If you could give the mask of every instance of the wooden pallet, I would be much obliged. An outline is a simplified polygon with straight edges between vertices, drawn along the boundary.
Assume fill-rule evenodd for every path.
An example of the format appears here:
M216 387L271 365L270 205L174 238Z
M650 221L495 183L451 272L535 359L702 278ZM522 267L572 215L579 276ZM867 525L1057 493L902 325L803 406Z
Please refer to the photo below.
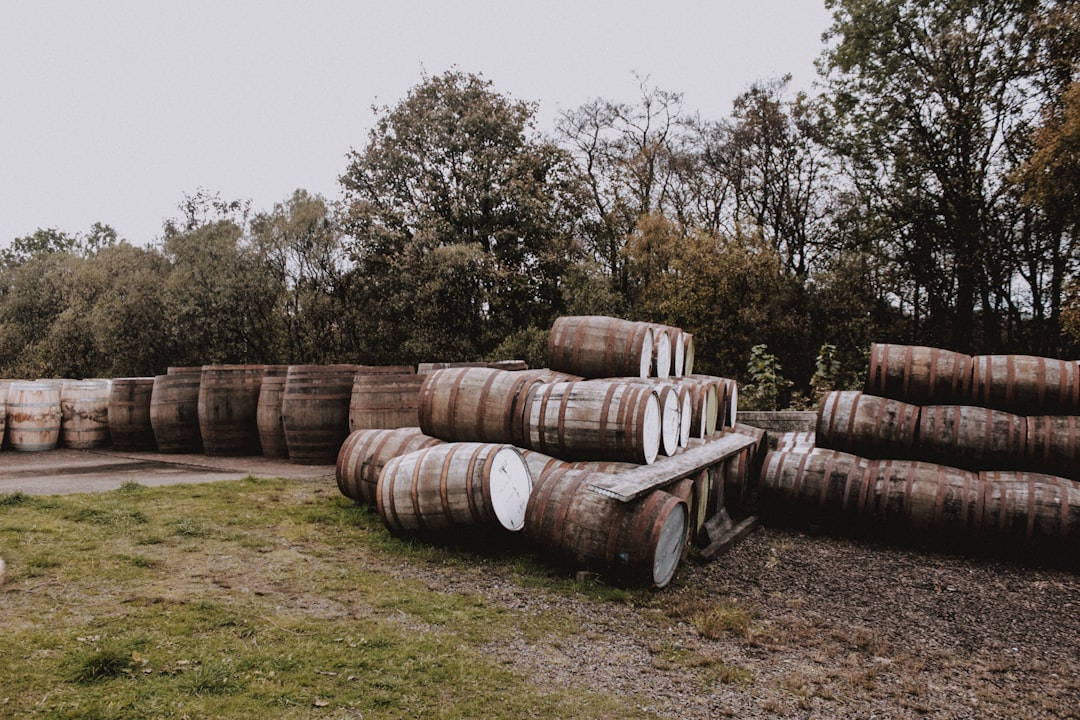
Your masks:
M733 433L688 449L671 457L665 457L649 465L644 465L613 475L598 475L588 484L592 491L623 502L629 502L655 489L672 483L695 474L701 470L724 460L757 443L757 439L747 435Z

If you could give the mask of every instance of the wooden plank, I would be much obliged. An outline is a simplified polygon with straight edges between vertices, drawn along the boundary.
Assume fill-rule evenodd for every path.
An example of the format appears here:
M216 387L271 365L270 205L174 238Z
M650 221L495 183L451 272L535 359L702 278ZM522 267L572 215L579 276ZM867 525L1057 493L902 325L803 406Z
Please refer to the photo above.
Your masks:
M693 475L702 469L722 461L757 443L757 438L737 433L732 433L686 450L672 457L663 457L652 464L639 466L621 473L603 476L597 475L589 486L591 491L625 502L632 500L660 487Z
M732 547L761 526L759 516L749 516L730 529L700 552L700 556L703 560L710 561L727 551Z

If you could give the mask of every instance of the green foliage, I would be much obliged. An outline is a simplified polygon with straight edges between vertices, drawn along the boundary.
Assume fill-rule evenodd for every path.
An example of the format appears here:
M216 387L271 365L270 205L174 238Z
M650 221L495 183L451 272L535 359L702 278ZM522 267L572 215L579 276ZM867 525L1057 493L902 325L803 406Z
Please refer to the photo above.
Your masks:
M810 381L810 385L813 398L816 402L820 402L821 398L830 391L838 389L840 368L840 363L837 357L837 346L825 342L820 348L815 362L815 371Z
M530 368L541 368L547 366L547 351L550 328L542 328L530 327L512 333L492 351L489 360L494 361L512 359L520 359L525 361Z
M781 366L777 357L769 352L766 345L758 344L752 348L747 368L747 372L750 382L742 386L740 393L740 406L748 410L759 410L774 411L779 409L783 394L793 383L783 378Z
M363 342L361 357L382 359L388 350L401 347L404 361L484 356L515 330L549 324L562 307L560 279L577 255L574 237L578 224L579 188L569 157L551 143L532 137L533 106L493 92L488 80L454 71L425 80L394 108L381 108L382 114L363 151L353 152L342 180L347 204L345 223L356 268L349 287Z

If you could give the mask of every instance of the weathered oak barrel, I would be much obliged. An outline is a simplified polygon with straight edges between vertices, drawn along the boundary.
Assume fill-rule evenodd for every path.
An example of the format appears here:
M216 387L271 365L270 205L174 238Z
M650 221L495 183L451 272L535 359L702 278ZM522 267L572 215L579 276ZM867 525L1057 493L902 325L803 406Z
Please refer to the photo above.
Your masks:
M549 368L589 378L600 378L626 376L648 377L652 363L654 343L653 331L649 323L623 320L604 316L564 316L556 319L550 332L547 356Z
M918 435L918 458L971 470L994 469L1017 469L1024 465L1027 425L1026 417L988 408L958 405L934 405L921 408ZM820 432L817 443L821 445Z
M426 435L416 426L403 428L358 430L351 433L342 444L335 467L336 482L342 494L358 502L375 505L379 475L388 461L395 457L444 442Z
M54 384L31 381L12 381L9 386L7 400L6 423L7 437L12 450L33 452L51 450L58 445L60 435L61 419L60 389Z
M694 370L695 350L694 336L690 333L684 331L683 336L684 358L682 374L686 375L693 374Z
M969 404L993 408L1020 415L1080 415L1080 363L1074 360L1061 360L1035 356L1015 355L984 355L973 357L973 376Z
M156 442L151 421L150 407L154 382L154 377L130 377L111 379L108 409L109 432L112 444L117 449L129 451L141 451L156 449Z
M687 388L690 393L690 419L689 438L703 438L715 432L717 424L722 401L719 394L722 390L720 385L712 381L704 381L698 378L685 376L675 379L681 387Z
M475 367L437 370L427 375L420 389L418 412L419 425L425 434L448 441L466 441L513 444L519 447L527 447L523 438L523 417L526 410L526 397L530 388L541 384L540 375L531 371L515 372Z
M547 474L557 469L568 467L572 464L534 450L522 449L522 454L528 464L530 472L534 485L547 476Z
M288 365L266 365L264 370L260 385L256 411L256 426L262 453L265 457L288 459L288 448L285 436L282 406L288 369Z
M802 432L785 432L776 436L775 444L772 449L778 451L803 452L808 452L816 447L816 437L814 431L804 431Z
M807 453L771 452L766 455L760 478L762 504L770 514L789 518L799 524L827 523L842 528L858 528L878 531L893 528L965 530L974 525L978 499L978 477L976 473L949 466L910 460L872 460L833 450L816 449Z
M650 385L599 380L585 380L537 385L529 389L525 404L523 446L566 460L618 460L641 464L651 464L657 457L661 441L661 411L658 396Z
M1080 415L1068 416L1027 416L1026 421L1025 461L1024 467L1035 472L1046 473L1080 481Z
M150 419L158 450L164 453L196 453L202 451L202 439L199 419L198 406L201 372L175 373L155 376L150 399Z
M367 373L362 370L355 377L350 400L349 423L350 431L365 429L387 429L418 426L419 393L426 376L413 373Z
M864 388L867 394L897 399L914 405L966 403L972 378L972 358L968 355L947 350L923 346L884 344L873 343L871 347L868 373Z
M200 432L205 454L215 456L244 456L261 454L256 416L259 395L264 365L204 365L200 377L198 408Z
M534 486L525 519L525 537L534 545L565 561L597 571L613 581L666 587L673 577L685 547L687 533L688 513L687 504L663 490L656 490L632 502L621 502L589 490L589 481L595 474L587 471L564 468L552 472Z
M755 499L760 471L769 444L766 431L755 427L739 424L731 428L725 428L712 437L716 439L732 434L754 437L757 443L746 447L734 455L719 463L712 469L715 480L713 491L723 498L723 506L727 508L731 515L748 514L755 510Z
M484 525L516 531L523 528L532 485L528 465L517 448L506 444L464 442L438 444L389 459L381 472L376 493L377 509L385 525L394 533L441 531L461 526Z
M109 433L108 410L110 387L109 380L68 380L63 383L60 393L61 415L61 443L66 447L74 449L90 449L107 445L110 439Z
M342 445L349 434L349 405L357 366L349 364L330 365L292 365L288 368L282 403L283 426L290 462L315 465L335 463Z
M7 427L7 416L8 398L11 382L9 379L0 380L0 448L6 443L7 437L6 433Z
M684 404L689 409L690 400L689 389L678 384L667 378L610 378L609 381L645 384L656 392L660 404L661 420L661 432L660 453L666 456L673 456L680 447L684 447L690 435L690 414L684 415Z
M979 472L981 514L978 525L988 534L1031 541L1064 541L1074 550L1080 538L1080 483L1065 478L1039 473L997 470Z
M648 375L659 378L666 378L674 374L673 365L676 360L676 356L673 347L676 337L677 329L654 323L650 324L653 336L653 343L652 364ZM679 354L681 360L681 350Z
M853 391L833 391L825 394L818 409L815 433L817 446L851 453L869 458L911 458L915 450L918 437L920 407L899 400Z

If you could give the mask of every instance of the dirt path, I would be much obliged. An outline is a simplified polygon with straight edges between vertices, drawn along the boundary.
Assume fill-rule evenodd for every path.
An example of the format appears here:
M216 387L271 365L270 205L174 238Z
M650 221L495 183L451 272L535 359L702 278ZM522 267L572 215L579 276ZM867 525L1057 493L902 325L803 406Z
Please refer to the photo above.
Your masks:
M217 457L189 454L165 454L153 452L123 452L110 449L79 450L61 449L39 452L0 451L0 495L18 491L30 495L62 494L82 492L101 492L117 489L128 481L150 486L243 479L248 476L302 479L334 478L334 465L301 465L260 456L236 457Z

